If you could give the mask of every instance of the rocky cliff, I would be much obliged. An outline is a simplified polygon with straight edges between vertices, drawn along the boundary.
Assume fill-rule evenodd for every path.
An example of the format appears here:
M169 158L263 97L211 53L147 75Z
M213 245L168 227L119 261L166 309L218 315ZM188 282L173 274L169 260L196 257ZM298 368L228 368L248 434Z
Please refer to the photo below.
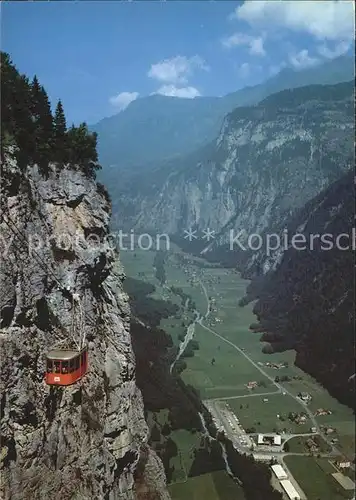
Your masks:
M1 288L0 302L1 314L1 445L2 475L1 496L4 500L47 499L169 499L162 463L147 445L148 435L142 398L135 381L135 364L130 335L130 309L122 285L124 275L117 256L105 242L110 216L110 204L105 191L81 171L67 166L60 169L50 163L46 177L40 174L36 165L20 169L15 159L7 155L2 165L1 210L0 218L2 265L0 270ZM73 315L78 325L73 337L78 336L80 327L85 332L89 348L89 373L80 382L68 387L49 387L44 380L46 352L52 347L71 342ZM81 321L71 299L73 293L79 294L82 313ZM95 244L88 242L90 234L98 238Z
M316 85L280 92L269 97L256 106L239 108L227 116L218 139L204 149L182 160L178 160L134 179L113 202L120 219L126 218L126 224L135 229L164 232L184 238L184 229L194 228L202 249L207 246L202 231L208 228L216 232L214 240L210 246L230 245L230 230L235 237L240 230L245 232L240 242L246 242L248 234L258 233L262 235L283 227L290 216L348 169L353 160L354 104L354 83L350 82L330 86ZM235 244L233 249L240 250Z

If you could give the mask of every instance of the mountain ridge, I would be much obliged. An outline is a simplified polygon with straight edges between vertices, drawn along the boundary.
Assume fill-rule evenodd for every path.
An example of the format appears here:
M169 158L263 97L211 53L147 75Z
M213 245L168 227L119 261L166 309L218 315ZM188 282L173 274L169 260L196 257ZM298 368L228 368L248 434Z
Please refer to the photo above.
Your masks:
M281 215L290 206L301 204L314 196L328 183L333 182L351 160L352 148L348 132L353 130L353 97L354 81L330 86L310 86L281 92L268 97L257 106L237 108L226 117L218 138L202 150L193 153L182 160L173 161L156 170L134 176L113 195L113 210L131 224L131 228L150 231L163 230L169 234L174 234L190 226L200 230L205 226L219 232L236 214L240 214L232 227L241 226L244 217L260 204L260 210L273 210ZM295 192L291 199L291 182L297 178L305 186L304 193ZM252 200L248 198L251 188L259 198ZM276 196L278 191L285 200L278 205ZM261 224L255 224L248 229L255 231ZM275 199L273 207L268 208L271 199ZM283 185L282 180L281 174L286 177Z
M299 71L285 69L261 84L244 88L221 97L198 97L191 99L154 95L140 98L132 102L126 109L115 115L105 118L94 125L90 125L90 130L98 133L98 148L99 158L104 168L100 176L103 182L111 183L114 177L112 170L106 169L111 165L121 170L143 169L148 165L190 153L212 140L218 135L224 116L238 106L257 104L268 95L287 88L303 86L314 83L331 84L351 80L354 75L354 64L352 58L345 56L340 57L315 67Z

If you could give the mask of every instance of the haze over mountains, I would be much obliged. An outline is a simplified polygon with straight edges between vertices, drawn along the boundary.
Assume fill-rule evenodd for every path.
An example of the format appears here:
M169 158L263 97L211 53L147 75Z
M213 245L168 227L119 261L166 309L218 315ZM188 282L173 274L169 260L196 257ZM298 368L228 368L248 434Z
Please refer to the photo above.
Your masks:
M322 383L343 402L352 406L354 387L348 382L354 361L352 333L353 313L344 316L353 300L352 275L349 271L352 251L335 250L331 253L316 251L302 253L280 248L267 254L266 248L243 251L238 245L231 248L231 234L244 233L239 241L245 245L249 235L258 233L264 241L269 233L282 234L286 229L291 232L322 233L327 227L334 236L339 232L350 233L351 223L345 215L351 212L354 193L350 183L354 161L354 69L352 58L340 57L321 66L299 71L285 70L260 85L244 89L222 98L179 99L156 96L139 99L118 115L100 122L97 126L103 170L100 176L111 192L113 205L113 226L117 229L166 233L177 241L189 252L203 252L204 256L237 268L253 281L245 301L258 299L256 313L261 322L259 327L268 352L293 348L297 350L297 363ZM330 348L322 351L323 363L318 363L323 335L327 335ZM327 284L333 280L342 269L342 284L334 289ZM197 232L192 242L184 238L184 230L190 228ZM206 229L212 229L214 236L210 242L201 237ZM343 337L337 336L338 325L342 325ZM342 357L344 369L335 369ZM305 322L298 321L299 317L310 318Z
M140 98L133 102L123 111L109 118L105 118L89 128L99 134L98 150L101 163L105 168L109 166L126 170L145 168L176 156L192 152L216 138L219 132L224 116L238 106L254 105L266 97L281 90L312 84L332 84L352 80L354 73L354 62L351 57L342 56L323 64L298 71L287 68L259 85L247 87L222 97L197 97L193 99L185 99L156 95ZM103 181L112 181L113 177L105 169L102 176Z
M280 227L290 215L337 178L352 165L353 97L354 82L325 86L315 85L284 91L271 95L255 107L238 107L226 117L220 135L212 144L193 154L166 164L159 169L139 173L128 180L125 190L118 185L118 193L113 200L115 211L128 219L130 227L141 231L162 232L183 237L183 231L189 227L201 232L207 228L215 231L215 244L227 243L231 228L237 232L242 229L248 234L267 232Z

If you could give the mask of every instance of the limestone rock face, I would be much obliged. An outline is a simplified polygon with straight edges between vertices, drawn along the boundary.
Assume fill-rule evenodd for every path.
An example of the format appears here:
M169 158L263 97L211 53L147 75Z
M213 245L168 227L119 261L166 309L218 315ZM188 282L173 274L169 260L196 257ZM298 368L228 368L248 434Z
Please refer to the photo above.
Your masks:
M133 178L130 185L126 185L122 193L116 195L115 206L119 228L125 221L127 230L132 228L138 231L147 230L153 233L167 233L183 240L185 229L194 228L201 248L207 251L226 245L229 253L230 246L242 254L242 268L249 269L257 259L266 271L281 260L278 252L266 260L264 244L260 252L253 250L259 245L256 239L248 243L248 236L256 234L262 235L264 242L266 234L282 231L293 214L324 189L343 175L353 164L354 110L354 83L350 82L330 86L316 85L289 90L273 94L256 106L237 108L226 117L219 137L208 147L193 155L178 159L157 169ZM214 240L207 244L203 231L209 229L214 231ZM235 237L241 232L242 249L235 242ZM251 247L253 252L244 251Z
M4 500L49 499L133 499L139 497L138 486L148 489L152 499L168 499L163 464L147 446L148 430L144 417L143 400L135 382L135 363L129 330L130 310L122 285L124 274L117 257L106 238L111 208L107 197L94 181L70 166L59 169L52 165L47 180L40 175L36 166L21 171L9 155L2 166L0 236L1 254L0 281L1 336L1 438L2 484L1 495ZM79 382L66 388L47 386L44 380L46 352L52 347L79 341L80 334L85 334L89 349L89 373ZM74 308L71 293L79 294L81 305ZM72 330L73 317L77 326Z

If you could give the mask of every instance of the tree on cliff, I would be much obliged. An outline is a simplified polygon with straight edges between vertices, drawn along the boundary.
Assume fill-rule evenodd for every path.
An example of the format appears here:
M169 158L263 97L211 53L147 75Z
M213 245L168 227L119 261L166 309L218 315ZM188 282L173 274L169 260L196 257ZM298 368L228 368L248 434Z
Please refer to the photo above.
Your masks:
M97 144L97 133L89 133L87 125L84 121L77 128L73 125L68 131L67 135L68 143L70 144L69 157L69 162L80 166L87 176L95 176L95 171L101 167L98 165Z
M3 154L3 147L9 145L15 145L18 147L17 158L20 167L25 168L27 157L27 153L33 151L33 125L30 106L31 102L30 88L28 80L24 75L20 75L16 69L12 64L9 55L1 52L1 151Z
M46 92L43 86L40 85L36 76L33 79L31 86L31 104L32 118L34 130L34 160L39 166L43 173L47 173L48 169L48 165L52 158L54 132L53 127L53 120L50 103Z
M66 130L67 132L66 120L63 107L61 100L59 100L56 107L54 119L54 160L60 163L65 163L68 159L68 150L67 137Z
M77 127L73 126L67 131L66 119L61 99L57 104L54 117L52 115L50 102L45 88L41 86L37 76L33 76L31 84L26 76L19 73L8 54L1 52L1 74L2 78L1 93L1 154L3 158L4 148L15 145L15 152L18 163L22 169L29 165L38 164L41 173L46 175L49 171L48 166L50 162L55 162L61 165L68 162L72 162L72 168L76 167L81 169L87 177L95 177L95 171L100 168L98 164L97 145L97 134L89 132L86 124L82 123Z

